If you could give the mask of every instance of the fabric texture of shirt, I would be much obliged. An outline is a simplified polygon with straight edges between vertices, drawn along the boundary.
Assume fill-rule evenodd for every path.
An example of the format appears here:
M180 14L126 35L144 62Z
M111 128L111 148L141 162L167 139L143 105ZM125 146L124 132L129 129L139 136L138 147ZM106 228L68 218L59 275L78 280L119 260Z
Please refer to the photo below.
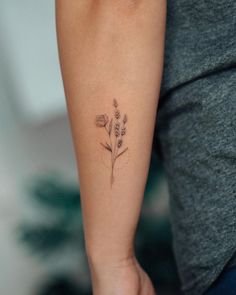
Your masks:
M236 91L236 0L169 0L168 4L164 70L154 138L154 146L158 149L166 174L169 186L170 200L170 214L173 237L173 246L179 273L181 279L183 293L187 295L202 295L216 279L225 267L236 264Z

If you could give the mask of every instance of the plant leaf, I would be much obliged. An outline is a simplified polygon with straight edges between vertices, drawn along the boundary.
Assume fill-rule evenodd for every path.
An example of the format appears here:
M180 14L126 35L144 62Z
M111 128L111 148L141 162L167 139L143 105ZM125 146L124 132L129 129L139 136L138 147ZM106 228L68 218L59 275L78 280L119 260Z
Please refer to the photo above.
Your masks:
M29 248L40 254L49 254L54 252L67 244L73 239L74 235L73 231L68 230L67 228L63 228L59 225L56 224L48 226L43 224L33 225L22 224L19 230L19 237L21 241L27 244Z
M65 183L63 181L61 178L51 175L47 176L41 177L36 181L36 179L29 188L29 194L32 198L32 200L38 202L39 206L43 206L47 209L52 210L71 210L76 212L80 206L80 196L79 191L77 187L71 187Z

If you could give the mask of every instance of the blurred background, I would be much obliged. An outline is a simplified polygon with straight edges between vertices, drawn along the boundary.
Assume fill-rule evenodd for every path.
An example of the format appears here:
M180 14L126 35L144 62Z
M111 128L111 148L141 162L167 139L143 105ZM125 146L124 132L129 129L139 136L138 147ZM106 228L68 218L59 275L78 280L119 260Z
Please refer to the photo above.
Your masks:
M91 295L91 287L84 247L79 188L74 155L66 111L65 101L60 73L56 42L54 1L19 0L0 0L0 275L0 295ZM172 250L172 240L168 212L168 190L163 170L157 154L153 153L148 181L145 193L144 202L136 238L136 250L139 260L152 279L160 295L179 295L179 282Z

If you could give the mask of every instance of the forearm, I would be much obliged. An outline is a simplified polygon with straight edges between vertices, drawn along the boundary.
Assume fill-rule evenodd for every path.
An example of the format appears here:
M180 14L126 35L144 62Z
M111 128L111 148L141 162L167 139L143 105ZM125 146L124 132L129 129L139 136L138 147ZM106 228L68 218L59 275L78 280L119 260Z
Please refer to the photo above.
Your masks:
M104 0L98 1L56 0L57 8L57 28L60 59L64 85L78 165L86 245L89 256L96 261L105 263L115 259L121 260L128 255L132 255L134 236L140 212L149 165L156 111L158 100L162 72L165 23L165 0L128 1L108 1ZM108 116L98 118L96 123L96 115L104 114ZM114 113L117 108L120 112L120 116ZM114 105L114 97L119 105ZM124 120L124 113L128 118ZM123 141L118 144L119 139Z

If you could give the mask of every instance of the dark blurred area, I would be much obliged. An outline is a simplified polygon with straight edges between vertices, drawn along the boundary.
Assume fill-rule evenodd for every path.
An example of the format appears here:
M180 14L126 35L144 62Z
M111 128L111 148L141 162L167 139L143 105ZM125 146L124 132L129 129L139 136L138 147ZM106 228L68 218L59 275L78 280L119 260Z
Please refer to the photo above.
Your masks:
M58 60L56 40L54 6L54 1L18 0L0 0L0 164L0 274L0 295L91 295L91 286L84 246L79 187L77 183L77 173L69 126L67 118L64 96ZM136 237L136 252L140 262L153 281L159 295L179 295L179 282L172 250L172 240L168 209L168 190L163 170L156 154L153 154L143 207Z

